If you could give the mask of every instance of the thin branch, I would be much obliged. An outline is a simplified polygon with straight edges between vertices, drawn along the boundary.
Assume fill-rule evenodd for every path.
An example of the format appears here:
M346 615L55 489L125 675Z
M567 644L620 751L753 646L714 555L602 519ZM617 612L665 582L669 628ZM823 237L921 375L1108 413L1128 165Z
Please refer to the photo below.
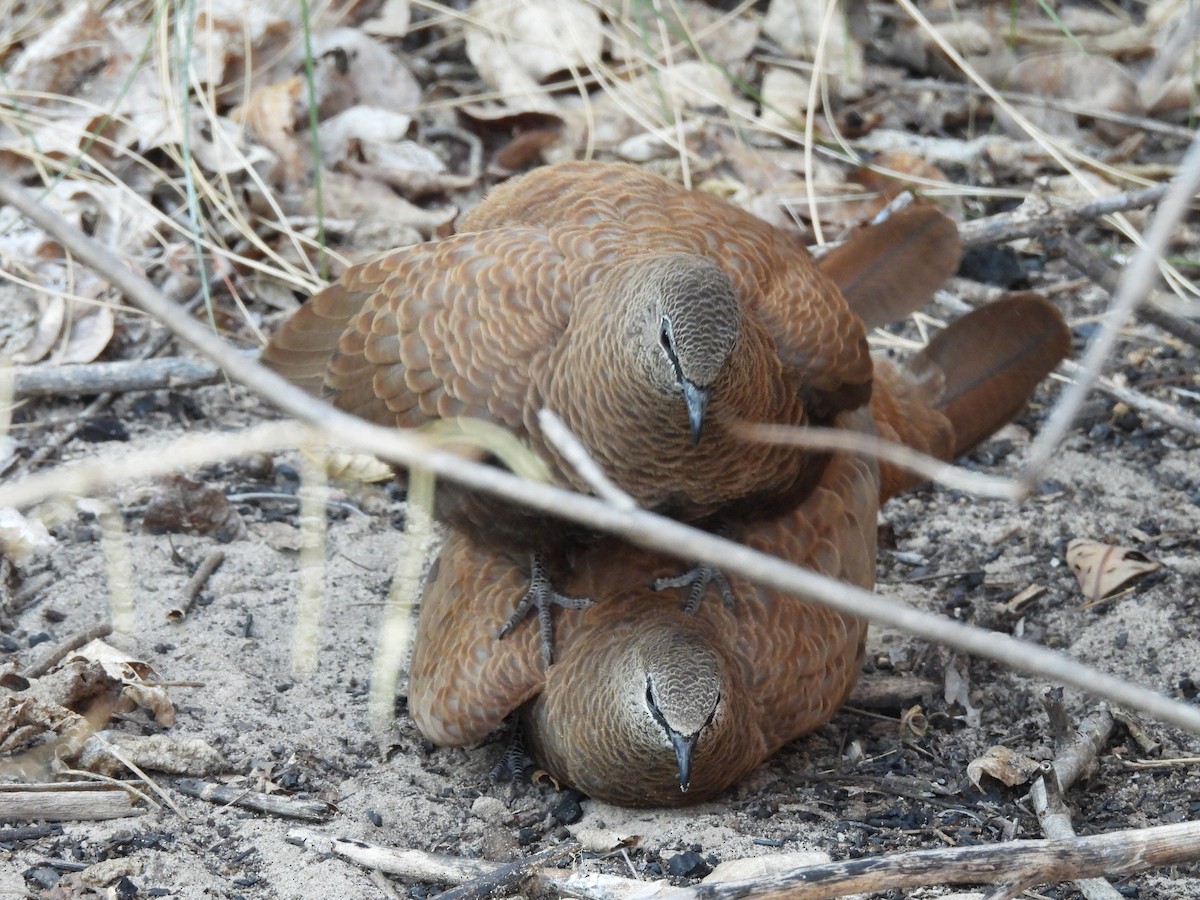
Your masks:
M1071 821L1071 812L1062 795L1096 763L1099 753L1106 746L1114 726L1114 719L1107 709L1102 707L1081 724L1070 741L1061 747L1054 761L1043 766L1048 770L1034 781L1029 796L1045 837L1052 840L1071 839L1076 837ZM1121 900L1121 895L1106 879L1099 877L1073 879L1077 887L1087 900ZM1060 701L1052 696L1042 699L1053 721L1057 716L1065 715Z
M174 357L74 365L18 367L12 369L14 397L73 396L194 387L216 383L221 377L219 369L209 361Z
M1179 408L1147 396L1122 385L1109 378L1102 376L1096 382L1096 389L1142 413L1189 434L1200 437L1200 419L1189 415ZM1084 373L1083 367L1070 361L1064 361L1059 365L1063 372L1075 379L1081 378Z
M619 510L595 498L522 479L488 465L472 462L435 446L418 435L400 429L380 427L319 402L293 384L238 353L162 296L150 283L121 264L112 254L33 200L19 187L0 177L0 199L8 201L124 293L127 299L157 318L236 379L293 416L336 437L337 442L406 466L417 466L463 486L623 538L635 544L686 560L700 560L766 585L982 657L1065 684L1200 734L1200 709L1077 662L1064 654L904 605L885 602L871 592L848 585L670 519L641 510ZM66 490L64 469L49 478L33 476L0 487L0 505L22 506ZM151 463L164 464L160 447ZM284 432L278 423L273 423L276 437Z
M1114 195L1052 206L1046 197L1033 193L1018 209L966 222L959 227L960 240L964 249L996 244L1022 238L1042 235L1049 231L1061 229L1077 221L1094 220L1102 216L1152 205L1162 200L1170 188L1169 182Z
M978 496L1014 500L1022 496L1018 484L1011 479L975 472L950 464L901 444L871 435L830 428L745 424L737 430L746 437L764 442L806 447L816 449L863 453L947 487L968 492Z
M902 889L933 884L983 884L1020 885L1061 882L1081 877L1124 876L1156 867L1185 864L1200 858L1200 822L1187 822L1170 825L1120 831L1063 840L1019 840L996 844L924 850L811 866L767 878L685 888L662 895L663 900L739 900L743 898L775 898L791 900L824 900L862 892Z
M1158 260L1200 185L1200 132L1185 155L1176 178L1172 182L1140 247L1120 280L1119 287L1098 334L1093 338L1081 363L1083 373L1063 395L1031 448L1022 477L1026 490L1031 489L1056 453L1095 384L1129 316L1153 286L1158 276Z
M1115 293L1119 284L1119 275L1113 265L1070 235L1060 235L1057 240L1069 262L1110 295ZM1151 291L1147 301L1138 310L1138 316L1145 321L1196 347L1200 347L1200 324L1172 313L1162 305L1162 291Z

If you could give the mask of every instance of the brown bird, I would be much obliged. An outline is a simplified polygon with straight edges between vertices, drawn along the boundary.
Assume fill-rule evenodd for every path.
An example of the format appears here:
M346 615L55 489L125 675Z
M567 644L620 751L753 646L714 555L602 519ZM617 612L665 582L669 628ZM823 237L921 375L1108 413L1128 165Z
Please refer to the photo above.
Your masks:
M819 482L826 454L747 440L734 427L740 423L825 424L869 401L873 371L862 323L797 238L710 194L689 190L631 165L568 163L539 169L496 188L462 223L460 235L403 249L350 268L339 281L312 297L271 340L261 358L285 376L372 422L411 428L453 417L480 417L510 429L548 464L557 483L585 491L590 487L544 438L536 415L544 407L556 413L611 479L647 509L707 527L769 517L791 508ZM584 535L561 523L446 484L439 487L436 506L441 517L496 549L530 551L530 589L516 609L537 608L548 653L549 604L580 605L553 589L550 569ZM863 295L894 319L911 283L940 284L958 263L954 227L929 209L917 209L897 219L898 244L926 249ZM670 584L695 585L690 603L697 603L712 570L700 567Z
M556 622L557 662L546 667L533 629L519 629L504 643L493 639L528 577L517 561L457 531L448 539L425 591L410 670L409 711L421 731L437 744L464 745L481 741L518 708L534 758L554 777L599 799L632 806L677 805L705 800L743 778L787 742L827 721L852 688L859 673L866 623L736 577L731 579L739 602L692 616L648 586L676 566L670 559L608 539L579 550L565 587L597 601L586 609L562 611ZM905 365L879 361L872 405L837 415L835 426L865 433L875 432L948 459L962 453L1007 421L1069 349L1069 333L1055 307L1036 295L1016 295L971 313L953 324ZM878 504L917 479L853 454L833 454L817 485L796 508L772 519L731 524L729 537L805 567L865 588L873 587Z

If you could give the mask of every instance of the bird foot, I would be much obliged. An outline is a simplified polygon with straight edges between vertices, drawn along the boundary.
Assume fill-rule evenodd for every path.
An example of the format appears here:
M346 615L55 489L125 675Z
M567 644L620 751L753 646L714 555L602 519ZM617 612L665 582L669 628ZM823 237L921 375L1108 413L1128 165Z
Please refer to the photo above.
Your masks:
M514 725L507 745L500 759L489 771L489 778L493 783L505 782L528 781L528 775L538 764L525 750L522 728L519 723Z
M548 667L553 659L553 633L551 609L555 606L571 609L583 609L592 604L591 598L562 595L555 590L546 571L545 561L541 554L535 552L531 557L530 587L520 601L497 635L498 639L504 639L531 610L535 610L545 663Z
M706 565L698 565L678 576L659 578L654 581L653 588L656 592L673 588L690 588L687 600L683 608L685 612L692 614L696 612L710 584L716 586L726 607L731 609L735 604L735 598L731 587L727 579L719 569Z

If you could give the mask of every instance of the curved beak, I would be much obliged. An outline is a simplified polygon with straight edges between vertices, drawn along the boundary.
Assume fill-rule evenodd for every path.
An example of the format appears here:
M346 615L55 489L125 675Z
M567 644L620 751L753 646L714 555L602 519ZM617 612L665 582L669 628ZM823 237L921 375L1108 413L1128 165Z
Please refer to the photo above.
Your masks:
M699 734L684 736L671 729L670 736L678 762L678 778L681 791L686 793L690 785L690 771L692 754Z
M710 394L710 389L699 387L689 380L685 378L681 379L683 392L688 410L692 446L696 446L700 438L706 409Z

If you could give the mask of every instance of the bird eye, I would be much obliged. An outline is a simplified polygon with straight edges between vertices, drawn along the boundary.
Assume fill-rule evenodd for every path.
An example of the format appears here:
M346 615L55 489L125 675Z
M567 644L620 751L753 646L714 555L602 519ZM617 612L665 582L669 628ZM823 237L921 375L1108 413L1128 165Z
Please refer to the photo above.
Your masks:
M660 330L660 344L669 354L672 350L672 337L669 320L665 317L662 318Z

